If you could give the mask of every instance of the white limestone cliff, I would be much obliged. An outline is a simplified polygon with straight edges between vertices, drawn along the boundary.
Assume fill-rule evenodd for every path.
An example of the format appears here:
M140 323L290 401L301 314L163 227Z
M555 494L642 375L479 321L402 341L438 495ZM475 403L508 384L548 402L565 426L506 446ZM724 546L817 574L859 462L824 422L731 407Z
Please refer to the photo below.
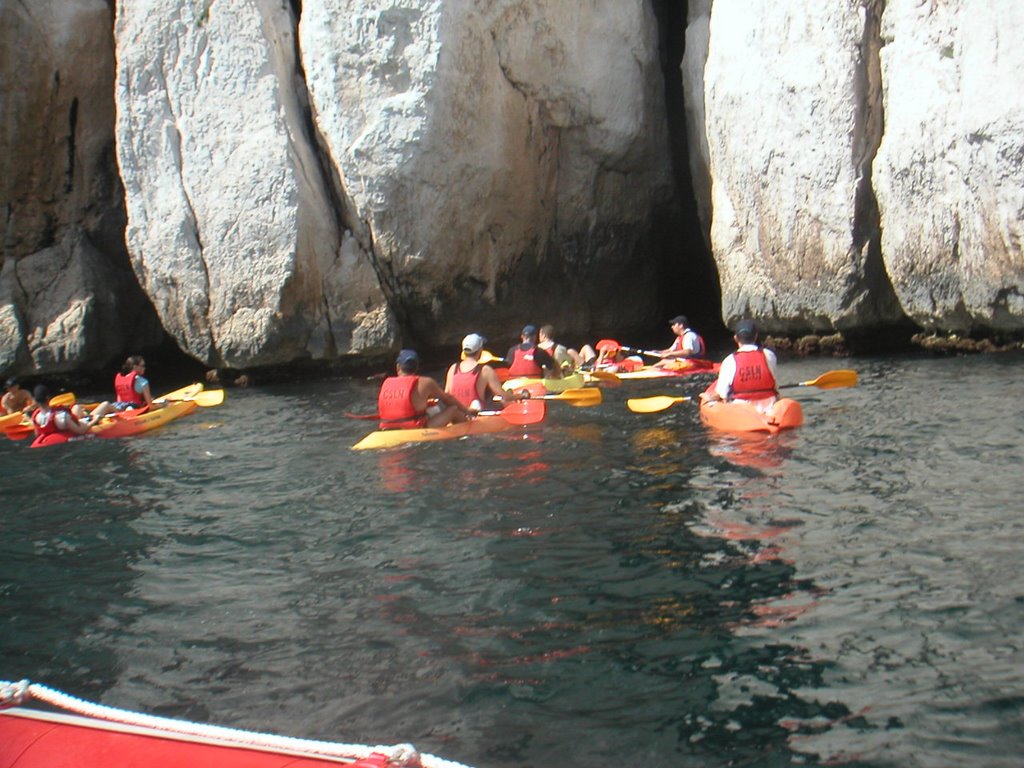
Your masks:
M293 17L288 5L270 0L234 0L194 3L177 0L135 0L119 4L115 32L117 44L118 154L128 209L127 238L135 269L167 329L187 352L205 363L243 366L332 357L350 351L360 320L382 300L371 266L344 232L330 201L330 178L321 165L297 67ZM389 325L383 324L383 338L368 342L388 344Z
M926 329L965 333L977 329L1018 332L1024 328L1024 90L1024 49L1020 44L1024 23L1024 4L1010 0L953 0L923 3L912 0L888 0L883 20L881 62L885 93L886 130L874 166L874 182L881 212L882 250L901 305L911 318Z

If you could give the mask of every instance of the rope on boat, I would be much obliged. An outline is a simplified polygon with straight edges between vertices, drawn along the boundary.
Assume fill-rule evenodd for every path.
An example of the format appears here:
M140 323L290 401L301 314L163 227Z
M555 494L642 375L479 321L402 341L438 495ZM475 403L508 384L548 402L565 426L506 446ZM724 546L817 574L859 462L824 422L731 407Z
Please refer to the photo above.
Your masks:
M38 700L67 711L101 720L159 730L180 735L224 741L239 745L306 753L313 756L359 760L375 754L386 756L388 765L406 768L469 768L463 764L427 754L420 754L412 744L366 746L297 738L178 720L128 711L93 703L26 680L17 683L0 680L0 709L21 705L32 699Z

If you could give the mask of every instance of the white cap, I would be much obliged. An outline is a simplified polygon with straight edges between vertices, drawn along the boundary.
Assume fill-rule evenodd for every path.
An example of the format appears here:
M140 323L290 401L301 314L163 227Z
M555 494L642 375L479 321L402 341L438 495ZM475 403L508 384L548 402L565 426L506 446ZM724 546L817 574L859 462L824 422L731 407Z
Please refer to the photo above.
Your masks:
M480 352L483 348L486 339L480 335L475 333L471 333L465 337L462 342L462 351L469 354L474 354Z

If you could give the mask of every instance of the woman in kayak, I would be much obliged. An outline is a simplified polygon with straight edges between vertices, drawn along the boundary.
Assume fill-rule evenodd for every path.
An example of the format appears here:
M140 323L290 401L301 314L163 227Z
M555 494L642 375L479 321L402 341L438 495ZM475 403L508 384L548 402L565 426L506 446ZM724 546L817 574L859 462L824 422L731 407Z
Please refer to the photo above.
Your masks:
M503 405L524 398L522 393L515 395L504 390L496 372L488 365L479 363L485 340L480 334L472 333L464 338L462 344L462 359L451 366L446 373L445 391L453 396L463 405L475 412L491 409L487 405L495 398L500 400Z
M743 319L737 325L733 336L738 349L723 360L717 381L701 395L706 401L723 400L742 400L756 404L760 410L767 411L778 398L777 383L777 359L774 352L757 344L758 330L755 322L750 319Z
M378 396L378 411L381 430L393 429L434 428L466 421L474 412L461 403L452 395L444 391L433 378L418 375L419 357L415 350L403 349L396 358L396 375L385 379ZM428 408L428 402L436 399L441 405Z
M119 373L115 375L114 386L116 400L113 404L113 409L119 411L131 409L143 408L156 409L163 403L155 403L152 397L149 380L144 377L146 363L142 356L132 355L125 360Z

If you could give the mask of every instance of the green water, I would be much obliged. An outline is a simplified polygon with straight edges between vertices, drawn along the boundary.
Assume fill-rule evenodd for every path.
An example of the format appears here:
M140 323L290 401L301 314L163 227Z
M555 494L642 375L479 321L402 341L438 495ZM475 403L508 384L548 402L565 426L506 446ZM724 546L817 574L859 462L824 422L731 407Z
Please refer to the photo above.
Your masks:
M476 766L714 766L741 765L1014 766L1024 752L1023 575L1021 357L809 360L782 364L785 381L807 380L830 368L857 368L862 382L855 390L796 390L808 424L774 438L742 440L708 434L689 403L649 416L629 412L626 397L693 393L698 383L633 382L609 391L596 409L550 403L548 421L538 428L374 453L348 450L371 426L340 414L373 408L376 383L353 380L229 391L227 401L145 437L36 450L6 440L0 447L0 679L31 679L110 706L289 735L368 744L413 742L420 750Z

